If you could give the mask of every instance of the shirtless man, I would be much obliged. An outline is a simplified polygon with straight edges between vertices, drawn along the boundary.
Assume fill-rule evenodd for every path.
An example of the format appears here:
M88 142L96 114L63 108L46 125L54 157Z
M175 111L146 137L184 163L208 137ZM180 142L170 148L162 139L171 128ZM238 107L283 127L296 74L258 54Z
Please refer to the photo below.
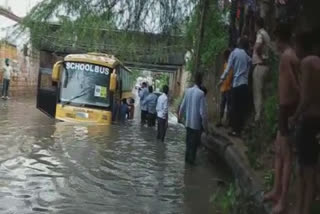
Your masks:
M315 30L311 32L302 33L297 36L297 55L302 59L301 64L301 98L296 112L293 118L293 124L296 124L297 130L296 136L298 159L299 166L298 173L297 205L295 211L296 214L310 214L312 203L315 195L317 166L320 146L316 136L320 133L320 62L319 51L316 56L316 49L319 48L320 40L319 42L320 35L319 30Z
M272 214L281 213L286 209L287 204L288 190L290 181L292 158L292 151L289 139L289 118L293 116L296 110L299 100L298 70L299 66L299 61L290 43L291 39L291 29L289 25L282 24L278 26L276 33L276 42L279 52L281 53L279 69L278 91L280 108L279 111L279 129L275 143L276 154L275 157L275 182L272 191L265 195L265 201L272 200L274 203Z

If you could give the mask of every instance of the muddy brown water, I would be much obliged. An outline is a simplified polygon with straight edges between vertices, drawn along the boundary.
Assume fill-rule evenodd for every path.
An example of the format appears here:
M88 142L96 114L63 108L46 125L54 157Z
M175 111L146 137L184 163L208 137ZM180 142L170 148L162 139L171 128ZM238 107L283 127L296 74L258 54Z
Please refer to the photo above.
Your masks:
M20 214L37 213L89 214L94 213L150 213L154 214L189 213L215 213L213 204L209 202L209 198L218 188L217 181L221 179L225 180L229 179L223 169L208 161L209 154L201 148L196 166L185 166L184 159L185 146L184 141L185 129L172 120L168 132L166 142L162 143L155 141L155 130L140 126L138 121L133 121L123 125L102 126L96 125L74 124L54 121L35 108L35 100L24 98L0 102L0 213L16 213Z

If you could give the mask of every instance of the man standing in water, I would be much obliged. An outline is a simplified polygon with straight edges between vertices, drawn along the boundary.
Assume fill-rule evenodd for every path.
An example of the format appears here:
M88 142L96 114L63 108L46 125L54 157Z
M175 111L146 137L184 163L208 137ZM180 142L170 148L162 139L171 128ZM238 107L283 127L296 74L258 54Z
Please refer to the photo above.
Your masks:
M275 202L273 209L273 213L282 213L286 208L287 204L288 192L290 180L292 159L292 144L289 140L289 118L293 116L299 102L299 90L298 75L299 61L291 45L291 26L284 24L280 24L275 32L277 48L281 54L279 67L278 92L280 108L279 109L279 131L275 143L276 152L275 159L275 181L274 186L271 192L265 195L265 200L271 200Z
M10 84L10 81L12 73L12 67L10 66L9 59L6 59L5 62L5 66L3 68L3 84L2 95L2 99L9 99L8 93Z
M149 92L148 96L144 99L143 104L144 105L148 106L147 107L148 114L147 115L148 127L154 127L156 123L157 113L156 111L157 101L158 98L156 94L153 93L153 87L151 86L149 86Z
M147 105L144 104L144 100L148 95L149 94L148 91L147 84L148 83L144 82L142 83L142 87L139 92L140 101L141 115L141 125L145 125L146 124L148 111L147 110Z
M120 112L120 122L124 123L127 119L127 114L128 116L129 109L127 101L127 99L122 99L119 114Z
M163 93L158 99L157 105L156 107L158 122L158 128L157 139L162 141L163 143L165 138L167 128L168 126L168 98L169 88L166 84L164 87L163 85Z
M297 130L296 136L298 160L299 165L298 174L297 206L295 210L295 214L310 214L311 210L311 206L314 199L316 187L316 177L320 146L317 137L320 132L320 59L319 55L320 41L319 42L320 34L320 29L309 32L302 33L297 36L297 55L302 59L301 64L301 98L296 112L293 118L293 123L296 124Z
M205 93L201 90L202 80L202 76L199 72L195 74L195 85L192 87L186 90L181 106L180 105L179 118L186 113L186 122L185 124L187 133L186 134L186 148L185 161L190 164L192 164L195 162L197 150L201 138L202 128L207 132L208 128L207 123L207 112L205 98Z

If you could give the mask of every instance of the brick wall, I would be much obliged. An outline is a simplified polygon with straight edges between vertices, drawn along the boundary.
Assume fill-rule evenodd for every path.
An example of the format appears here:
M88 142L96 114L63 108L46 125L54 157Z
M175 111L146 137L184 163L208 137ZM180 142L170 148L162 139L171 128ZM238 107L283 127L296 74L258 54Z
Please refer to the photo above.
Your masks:
M14 72L12 75L11 83L9 91L10 96L16 97L19 96L35 96L36 94L37 81L39 68L39 51L24 50L20 50L15 46L10 44L4 43L0 43L0 51L1 71L3 71L2 68L4 66L4 62L6 58L10 59L11 65L13 68ZM0 72L0 86L2 90L3 74L4 73Z
M170 74L169 84L170 94L171 95L173 99L183 96L185 88L187 88L189 85L190 72L186 71L186 67L182 66L175 72Z

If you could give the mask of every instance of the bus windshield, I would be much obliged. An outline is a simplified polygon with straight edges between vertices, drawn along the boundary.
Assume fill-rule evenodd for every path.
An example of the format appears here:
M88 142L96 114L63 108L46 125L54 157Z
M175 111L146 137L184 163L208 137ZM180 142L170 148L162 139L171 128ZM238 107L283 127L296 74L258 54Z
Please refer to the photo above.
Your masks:
M98 65L88 63L74 62L66 62L64 68L63 75L62 73L61 91L60 98L62 103L68 104L71 103L75 104L95 106L100 107L110 107L109 86L109 80L111 71L110 68Z

